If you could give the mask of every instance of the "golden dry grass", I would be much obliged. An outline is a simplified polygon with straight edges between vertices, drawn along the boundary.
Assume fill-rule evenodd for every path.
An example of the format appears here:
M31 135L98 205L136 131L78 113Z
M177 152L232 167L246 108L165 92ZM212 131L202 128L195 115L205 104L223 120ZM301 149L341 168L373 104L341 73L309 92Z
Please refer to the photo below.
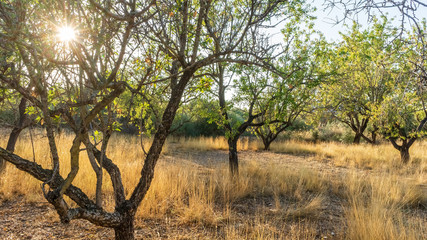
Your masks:
M177 147L183 148L189 150L205 151L210 150L228 150L228 145L227 141L225 137L220 136L218 137L196 137L198 138L191 137L185 138L187 137L180 137L170 138L168 142L176 143ZM249 137L241 137L238 141L237 145L238 151L247 150L257 150L262 149L261 142L257 141Z
M404 182L400 181L397 176L383 176L368 177L364 179L357 176L351 176L347 178L346 193L349 200L349 205L346 209L347 237L350 239L382 239L386 240L401 239L425 239L426 234L425 219L414 219L407 216L409 206L414 206L421 203L422 197L416 189L414 183Z
M402 168L400 161L400 154L390 143L384 143L377 145L364 144L354 145L332 142L313 143L296 141L290 140L292 141L276 142L271 145L271 150L275 152L305 155L315 155L316 160L331 160L335 166L353 167L369 169L377 168L384 169L393 169ZM427 141L418 141L411 147L410 152L412 163L410 166L415 166L416 170L427 171L427 164L426 160L427 152Z
M359 239L422 239L427 236L426 222L421 216L427 216L426 209L427 197L425 193L427 148L424 142L417 143L411 150L413 162L407 166L400 165L397 160L398 152L385 145L374 146L364 145L355 146L332 143L313 144L290 141L285 143L276 143L272 145L272 151L296 154L312 154L318 160L327 159L336 166L356 167L356 169L349 168L341 175L324 175L310 168L286 168L279 164L260 164L268 162L268 159L255 159L242 163L238 182L231 181L226 167L222 166L210 168L202 166L194 167L162 157L157 168L150 190L141 204L138 213L138 219L170 219L186 226L196 225L221 230L205 235L206 238L233 239L313 239L323 234L321 224L332 224L325 221L331 213L341 216L338 226L334 226L336 238ZM108 151L108 156L113 159L122 171L123 182L128 196L138 181L144 155L140 145L140 139L133 136L116 135L111 140L112 145ZM22 195L26 201L43 201L39 182L8 164L5 171L0 178L0 198L4 200L12 200ZM169 141L163 153L173 157L174 149L193 151L227 150L225 138L176 138ZM80 171L73 183L94 198L96 178L86 156L82 151ZM38 133L34 140L36 162L46 167L50 167L50 155L46 148L47 142L42 133ZM65 175L69 169L69 147L73 137L64 133L58 139L59 152L61 160L61 174ZM16 153L27 159L32 159L31 143L25 133L17 144ZM111 181L105 176L104 191L105 195L104 204L109 210L113 210ZM240 150L260 150L261 143L246 139L239 143ZM3 137L0 141L0 146L4 147L7 141ZM149 140L144 140L145 149L149 146ZM366 171L365 168L375 168L375 172ZM334 205L330 200L335 199Z

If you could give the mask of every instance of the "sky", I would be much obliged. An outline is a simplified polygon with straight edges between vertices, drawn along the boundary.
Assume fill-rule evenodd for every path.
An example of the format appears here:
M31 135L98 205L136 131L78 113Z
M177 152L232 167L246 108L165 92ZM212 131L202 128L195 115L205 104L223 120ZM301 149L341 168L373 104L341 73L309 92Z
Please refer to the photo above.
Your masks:
M317 18L315 22L316 29L320 30L326 36L327 40L336 40L340 39L339 31L344 32L346 31L343 23L335 24L335 19L342 19L344 10L345 9L335 8L331 11L331 9L325 9L325 6L323 4L323 0L316 0L318 1L313 1L312 5L318 9L314 14ZM393 25L400 25L401 13L397 8L392 8L388 9L383 9L382 13L386 13L389 19L394 18ZM368 16L367 12L362 12L352 17L354 17L361 24L363 28L369 25ZM416 17L420 20L427 17L427 7L420 6L416 13ZM349 19L344 22L349 25L352 25L352 21L353 20ZM378 17L381 13L377 11L372 13L376 14ZM408 21L404 27L409 27Z
M348 19L344 22L336 24L336 19L342 19L344 10L337 7L333 9L325 9L324 2L323 0L313 0L311 3L312 6L316 7L317 11L313 15L318 18L314 21L315 29L321 31L324 35L328 41L336 41L341 39L339 32L345 32L347 31L344 25L345 24L352 26L352 20ZM393 25L400 25L399 19L400 21L401 14L396 8L392 8L394 9L383 10L383 13L387 13L388 18L395 18ZM362 12L357 15L352 17L357 20L362 25L362 29L369 25L368 16L367 12ZM279 25L277 28L268 31L273 35L272 43L280 43L283 38L280 33L280 29L284 28ZM417 19L427 18L427 7L419 7L416 13ZM380 16L380 13L376 11L376 15ZM408 23L404 27L409 27Z

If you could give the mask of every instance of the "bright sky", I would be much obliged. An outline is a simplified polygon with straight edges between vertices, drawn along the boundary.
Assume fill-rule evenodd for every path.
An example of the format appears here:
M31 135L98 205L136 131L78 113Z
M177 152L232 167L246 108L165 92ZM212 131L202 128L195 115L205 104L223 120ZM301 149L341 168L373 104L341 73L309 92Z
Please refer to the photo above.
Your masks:
M336 24L336 19L342 19L344 10L337 7L332 10L327 8L325 11L325 6L323 6L324 0L313 0L311 5L317 8L317 10L314 14L317 18L315 21L315 28L323 33L327 40L331 41L341 39L339 32L346 32L347 30L344 26L343 22ZM395 8L386 10L384 10L383 13L387 13L389 19L395 18L394 22L395 26L400 24L401 13ZM283 38L279 30L284 27L279 25L278 27L273 29L269 29L268 32L273 35L272 43L281 43ZM362 28L369 25L368 20L368 16L366 12L360 12L357 16L353 16L362 26ZM427 18L427 7L419 7L416 13L416 15L420 21L423 18ZM344 24L352 25L352 19L347 19ZM409 28L409 23L404 26ZM379 12L377 12L376 16L380 16Z
M323 0L316 0L311 4L317 8L316 14L314 14L317 18L315 25L317 29L324 33L327 40L335 40L340 39L339 31L344 32L346 31L343 23L336 25L335 22L336 19L342 19L343 15L344 9L333 8L333 12L329 9L324 10L326 6L323 6ZM400 25L401 15L397 8L390 8L382 12L387 14L389 19L394 18L394 25ZM368 26L368 16L366 12L362 12L353 17L364 27ZM422 7L420 6L416 13L416 17L420 20L427 17L427 7ZM349 18L345 23L351 26L353 22ZM379 16L381 14L377 11L375 15ZM404 27L409 27L408 21Z

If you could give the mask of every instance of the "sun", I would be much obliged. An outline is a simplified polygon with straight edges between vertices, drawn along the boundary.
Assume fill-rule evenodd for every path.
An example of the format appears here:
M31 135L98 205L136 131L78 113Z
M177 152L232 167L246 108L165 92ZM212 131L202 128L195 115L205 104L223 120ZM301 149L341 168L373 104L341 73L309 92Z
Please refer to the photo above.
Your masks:
M60 41L65 42L67 42L72 41L76 39L76 30L73 28L69 26L63 26L58 28L58 33L57 35Z

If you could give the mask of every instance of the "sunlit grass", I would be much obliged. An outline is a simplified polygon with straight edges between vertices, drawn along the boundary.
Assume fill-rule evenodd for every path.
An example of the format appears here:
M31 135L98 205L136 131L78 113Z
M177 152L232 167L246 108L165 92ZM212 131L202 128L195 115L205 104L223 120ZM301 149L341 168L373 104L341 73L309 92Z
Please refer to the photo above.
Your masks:
M219 137L196 137L198 138L190 137L188 138L184 137L173 137L169 139L168 143L172 144L176 144L180 148L190 150L204 151L213 150L228 150L228 146L227 139L221 136ZM238 151L247 150L257 150L262 149L261 143L255 138L247 137L242 137L238 140L237 147Z
M402 169L406 171L427 171L427 141L416 141L410 150L411 160L409 167L402 168L399 152L389 143L385 142L378 145L362 144L357 145L332 142L322 142L316 143L291 140L286 141L277 141L272 143L270 148L272 152L306 156L311 156L320 161L331 161L335 166L346 167L354 167L362 169L384 169L388 170L397 169ZM213 150L228 150L227 140L223 137L201 137L199 138L173 138L167 142L186 150L206 151ZM250 150L255 151L263 151L263 146L261 142L255 138L244 137L238 141L238 151Z
M276 142L271 145L271 150L275 152L299 155L310 155L321 161L331 161L335 166L354 167L364 169L371 169L375 168L388 169L398 169L402 168L399 152L390 144L386 142L378 145L362 144L356 145L331 142L325 142L315 143L296 141L290 140L292 141ZM410 149L411 158L412 160L409 167L413 166L417 169L423 171L427 171L427 141L417 141Z
M194 225L221 229L221 236L213 235L206 238L249 239L313 239L320 233L316 223L331 214L327 208L332 197L338 202L335 208L342 209L342 226L337 226L339 238L358 239L423 239L427 234L423 219L408 213L416 209L424 212L427 204L426 183L426 142L418 142L412 149L412 163L407 166L399 164L398 152L386 145L371 146L366 144L357 146L334 143L321 143L317 144L292 141L274 143L271 148L273 152L297 154L301 157L331 162L335 166L343 166L347 168L346 174L338 175L333 174L329 175L308 167L289 168L279 162L268 164L268 159L250 159L241 162L239 181L233 181L229 176L227 167L222 165L210 167L199 165L188 165L188 162L173 161L176 149L181 152L225 150L227 145L224 138L171 138L168 142L158 166L150 189L140 206L137 215L137 219L170 219L184 225ZM141 145L141 139L135 136L114 135L107 155L121 168L123 183L128 197L140 176L144 155ZM40 182L8 164L0 179L0 197L3 201L16 199L19 195L27 201L45 201L41 193ZM94 200L96 178L84 151L82 151L79 172L73 184L79 187ZM45 167L50 167L51 162L46 139L40 131L34 134L35 161ZM72 139L72 135L64 134L57 138L61 163L61 174L66 175L69 170L69 149ZM29 160L33 159L30 140L25 132L16 147L16 153ZM104 179L104 204L111 212L114 208L111 183L106 172ZM263 145L254 140L244 139L239 146L241 151L260 151ZM150 139L143 139L144 150L149 148ZM6 138L1 138L0 146L6 146ZM253 205L254 198L262 202ZM244 214L240 211L250 211Z
M414 182L403 181L399 177L386 175L380 176L359 178L360 176L355 175L347 177L347 183L345 186L345 192L349 201L345 214L348 239L425 239L427 230L423 219L413 219L404 214L408 212L407 207L417 205L425 200L421 193Z

